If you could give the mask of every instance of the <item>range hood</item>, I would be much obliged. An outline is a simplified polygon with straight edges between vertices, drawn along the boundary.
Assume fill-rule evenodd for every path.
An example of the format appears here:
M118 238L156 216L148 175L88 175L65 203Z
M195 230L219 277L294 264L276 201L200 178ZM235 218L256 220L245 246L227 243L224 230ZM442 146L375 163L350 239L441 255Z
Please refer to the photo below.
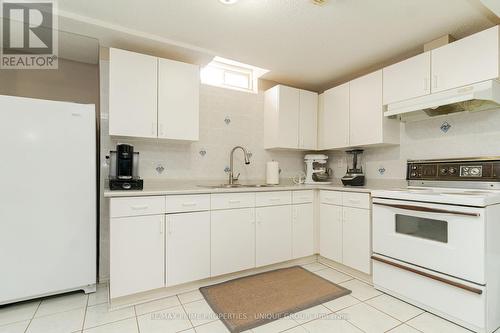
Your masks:
M496 109L500 108L500 83L495 80L489 80L462 87L448 90L423 96L400 102L388 104L384 113L385 117L398 116L404 121L416 120L458 112L471 111L482 111Z

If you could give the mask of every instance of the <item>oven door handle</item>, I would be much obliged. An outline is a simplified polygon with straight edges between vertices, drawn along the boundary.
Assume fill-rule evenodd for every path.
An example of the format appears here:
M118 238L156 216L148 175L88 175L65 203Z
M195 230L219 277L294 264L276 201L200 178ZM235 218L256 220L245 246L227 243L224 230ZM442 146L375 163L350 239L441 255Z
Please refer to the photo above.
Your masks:
M477 217L479 217L481 213L469 212L453 211L449 210L433 208L418 206L407 205L399 204L393 204L373 202L374 205L377 205L390 207L399 209L415 211L433 213L459 215Z
M425 272L409 267L387 260L378 257L372 254L371 259L400 269L405 270L418 275L437 281L459 288L479 295L483 294L483 290L476 288L457 282L435 275Z

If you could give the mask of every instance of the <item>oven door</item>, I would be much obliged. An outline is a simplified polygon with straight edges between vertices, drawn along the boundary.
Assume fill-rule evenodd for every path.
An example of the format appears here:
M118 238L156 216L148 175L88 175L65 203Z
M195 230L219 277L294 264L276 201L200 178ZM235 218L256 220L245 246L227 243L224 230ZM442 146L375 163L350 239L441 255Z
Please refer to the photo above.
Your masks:
M395 259L479 284L485 284L485 208L479 208L387 199L373 198L373 252Z

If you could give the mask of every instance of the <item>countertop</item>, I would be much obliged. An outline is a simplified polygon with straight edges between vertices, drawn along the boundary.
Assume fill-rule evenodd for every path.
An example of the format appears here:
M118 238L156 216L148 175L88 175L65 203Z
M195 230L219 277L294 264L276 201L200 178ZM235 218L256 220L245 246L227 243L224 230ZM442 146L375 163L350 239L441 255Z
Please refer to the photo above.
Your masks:
M300 185L295 184L290 180L280 180L280 184L269 187L252 187L230 188L217 188L203 187L207 186L225 183L223 180L214 181L206 180L189 181L171 180L144 180L144 189L141 191L129 190L131 191L112 191L107 188L104 191L104 197L126 197L147 196L164 195L187 194L202 194L223 193L246 192L259 192L301 190L314 189L359 192L370 193L375 190L401 188L407 187L406 180L369 180L365 186L343 186L340 180L335 180L330 184ZM266 181L247 181L242 184L264 184Z

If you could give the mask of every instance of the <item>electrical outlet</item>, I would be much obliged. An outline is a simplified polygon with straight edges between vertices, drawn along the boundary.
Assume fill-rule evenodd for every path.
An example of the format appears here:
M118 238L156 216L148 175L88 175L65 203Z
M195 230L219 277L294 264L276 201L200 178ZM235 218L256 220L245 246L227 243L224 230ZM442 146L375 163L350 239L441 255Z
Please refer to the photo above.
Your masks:
M340 158L337 160L337 168L342 168L343 166L343 160L344 159Z

